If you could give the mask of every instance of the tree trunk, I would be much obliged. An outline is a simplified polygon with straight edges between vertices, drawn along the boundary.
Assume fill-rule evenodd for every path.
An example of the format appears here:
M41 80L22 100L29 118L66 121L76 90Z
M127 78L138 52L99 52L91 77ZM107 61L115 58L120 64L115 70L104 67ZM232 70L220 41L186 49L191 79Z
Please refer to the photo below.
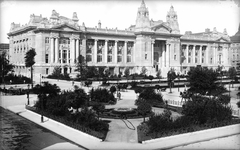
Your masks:
M31 73L31 86L33 89L33 69L32 65L30 69Z

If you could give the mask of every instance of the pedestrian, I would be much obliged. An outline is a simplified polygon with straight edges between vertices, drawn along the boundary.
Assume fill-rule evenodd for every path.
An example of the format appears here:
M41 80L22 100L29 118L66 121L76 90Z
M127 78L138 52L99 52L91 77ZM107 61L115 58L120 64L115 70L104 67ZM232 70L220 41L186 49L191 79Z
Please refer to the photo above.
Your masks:
M122 93L118 92L118 97L120 101L121 98L121 94Z
M74 81L72 81L72 86L74 86Z

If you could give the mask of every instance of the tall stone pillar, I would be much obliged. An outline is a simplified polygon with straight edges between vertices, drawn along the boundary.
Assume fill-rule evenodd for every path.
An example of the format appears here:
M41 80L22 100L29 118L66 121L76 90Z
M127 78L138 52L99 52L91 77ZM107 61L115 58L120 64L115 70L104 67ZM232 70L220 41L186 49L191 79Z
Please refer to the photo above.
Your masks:
M196 45L193 45L193 52L192 50L193 58L192 56L193 60L192 63L195 64L195 59L196 55L195 50Z
M202 64L202 50L203 46L200 46L199 51L199 62L200 60L199 64Z
M67 50L67 59L66 60L68 65L69 61L69 50Z
M132 58L132 62L135 63L135 59L136 49L136 42L134 40L133 45L134 43L133 47Z
M118 44L117 46L118 41L115 41L114 50L114 63L117 63L117 54Z
M58 57L59 53L59 45L58 38L56 38L55 41L55 63L58 63L59 61L59 55Z
M127 61L127 42L129 41L125 41L124 44L123 58L123 62L126 63Z
M166 58L165 45L163 43L162 56L162 67L166 67Z
M75 62L79 61L78 60L79 54L79 39L77 39L76 42L76 51Z
M151 43L151 61L153 67L154 64L154 44L155 40L152 40Z
M169 67L170 65L170 43L166 43L166 54L165 52L166 58L166 62L165 60L166 64L166 67Z
M60 54L59 59L60 57L60 62L62 65L63 61L63 50L60 50Z
M97 46L98 48L97 41L99 40L95 39L94 47L93 58L93 62L96 63L97 63Z
M185 50L186 56L186 64L188 64L188 60L189 58L188 57L189 45L186 45L186 52Z
M208 58L209 60L209 46L206 46L205 55L205 64L208 64L209 62Z
M76 39L72 38L70 40L70 63L74 64L72 63L74 63L74 58L75 44L75 40Z
M105 40L105 44L104 53L104 58L103 62L107 63L108 61L107 62L108 50L108 40Z
M54 61L54 38L52 37L50 41L51 47L50 46L51 56L51 63L55 62Z

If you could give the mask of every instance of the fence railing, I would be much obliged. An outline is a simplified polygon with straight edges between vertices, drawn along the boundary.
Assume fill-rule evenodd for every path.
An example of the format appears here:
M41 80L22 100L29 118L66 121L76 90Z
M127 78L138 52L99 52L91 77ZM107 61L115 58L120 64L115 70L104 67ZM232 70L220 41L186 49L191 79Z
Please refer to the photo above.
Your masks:
M185 102L186 101L182 101L170 100L164 100L168 102L168 105L177 106L178 107L182 107L182 106ZM239 117L240 117L240 113L239 109L232 109L232 116Z

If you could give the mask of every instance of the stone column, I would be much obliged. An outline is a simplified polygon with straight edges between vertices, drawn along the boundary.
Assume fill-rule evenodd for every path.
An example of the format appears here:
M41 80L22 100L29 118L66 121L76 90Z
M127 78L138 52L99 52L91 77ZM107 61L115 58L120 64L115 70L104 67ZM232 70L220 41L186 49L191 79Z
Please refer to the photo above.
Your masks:
M108 54L108 40L105 40L105 44L104 53L104 58L103 62L107 63L108 61L107 62Z
M74 55L75 43L75 39L71 38L70 41L70 60L71 62L69 63L74 63Z
M170 55L170 44L168 43L166 43L166 54L165 52L166 58L166 67L169 67L170 65L170 57L169 59Z
M59 61L59 55L58 57L59 53L59 47L58 38L56 38L55 41L55 63L58 63Z
M79 53L79 39L77 39L76 42L76 54L75 58L76 62L75 60L76 63L78 61Z
M205 64L206 64L210 63L208 62L209 54L208 56L209 52L209 46L207 44L205 52Z
M131 55L132 57L132 61L134 64L135 60L136 48L136 42L134 40L133 45L134 43L133 47L133 51Z
M50 41L51 45L50 49L51 53L51 63L55 62L54 61L54 38L52 37Z
M117 45L118 41L115 41L114 50L114 62L117 63L117 52L118 46Z
M192 56L193 60L192 63L195 64L195 59L196 55L195 54L195 49L196 45L193 45L193 52L192 50L193 58Z
M189 45L186 45L186 52L185 50L186 56L186 64L188 64L188 57Z
M60 54L59 59L60 57L60 62L62 65L63 61L63 50L64 49L60 50Z
M162 55L162 67L166 67L166 62L165 64L166 58L165 45L166 44L163 44Z
M127 42L129 41L125 41L124 44L124 48L123 55L122 59L123 57L123 62L126 63L127 61Z
M155 40L152 40L151 43L151 56L152 54L151 61L153 67L154 64L154 44Z
M96 63L97 63L97 41L99 40L95 39L94 47L93 58L93 62Z
M67 52L67 59L66 60L68 65L69 61L69 50L65 51Z
M203 46L200 46L199 51L199 57L200 61L199 64L202 64L202 50Z

